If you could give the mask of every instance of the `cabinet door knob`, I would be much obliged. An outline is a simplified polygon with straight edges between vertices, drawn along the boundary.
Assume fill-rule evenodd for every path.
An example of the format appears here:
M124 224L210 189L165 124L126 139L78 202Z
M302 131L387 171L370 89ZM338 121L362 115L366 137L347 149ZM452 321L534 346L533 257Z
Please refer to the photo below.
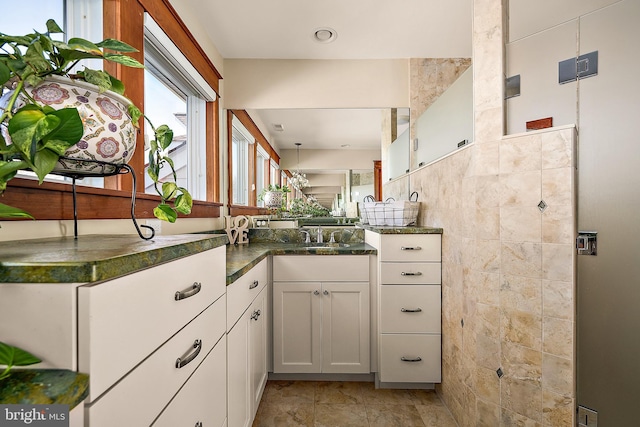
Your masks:
M259 316L261 315L261 311L260 310L255 310L251 316L251 320L252 319L257 321Z
M421 276L422 274L422 272L401 272L401 275L404 276Z
M177 358L175 366L179 369L185 366L195 359L198 355L202 348L202 340L196 339L192 347L181 357Z
M195 425L195 427L203 427L203 423L200 421L198 421Z
M414 358L402 356L401 359L401 361L408 362L419 362L422 360L421 357L412 357Z
M324 290L323 293L325 295L329 295L329 292L326 290Z
M315 295L319 295L321 293L317 290L314 290L313 294Z
M411 251L415 250L415 251L423 249L419 246L411 247L407 247L403 246L402 245L401 250L406 251L413 250Z
M200 292L202 285L198 282L194 282L193 285L181 291L177 291L175 294L175 300L177 301L188 298L195 295Z
M249 289L253 289L257 287L259 285L259 281L257 280L254 281L250 284Z
M422 312L422 308L410 309L401 308L401 312L410 313L415 313Z

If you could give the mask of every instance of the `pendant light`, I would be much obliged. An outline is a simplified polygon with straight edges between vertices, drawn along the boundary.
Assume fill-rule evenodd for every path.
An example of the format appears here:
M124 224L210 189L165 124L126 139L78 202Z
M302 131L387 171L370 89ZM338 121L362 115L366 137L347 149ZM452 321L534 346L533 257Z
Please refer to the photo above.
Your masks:
M295 144L297 147L297 162L296 171L293 172L289 182L291 186L298 190L300 190L303 188L309 187L309 181L304 173L300 173L299 168L299 152L301 143L297 142Z

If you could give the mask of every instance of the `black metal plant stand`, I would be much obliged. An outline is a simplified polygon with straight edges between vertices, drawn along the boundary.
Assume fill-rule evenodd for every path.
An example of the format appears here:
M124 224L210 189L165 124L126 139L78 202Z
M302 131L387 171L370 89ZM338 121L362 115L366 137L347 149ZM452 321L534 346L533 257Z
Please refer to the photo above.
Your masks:
M74 226L74 239L78 238L78 227L76 181L80 179L91 177L104 177L130 173L132 177L131 212L131 218L138 234L143 240L151 240L155 235L155 229L150 226L137 223L135 216L136 174L132 167L126 164L118 164L96 160L90 160L71 158L64 156L59 157L63 162L68 161L73 164L88 165L96 166L92 171L80 171L76 172L68 171L55 171L51 173L73 179L72 180L73 208ZM150 236L144 236L140 227L145 228L150 231Z

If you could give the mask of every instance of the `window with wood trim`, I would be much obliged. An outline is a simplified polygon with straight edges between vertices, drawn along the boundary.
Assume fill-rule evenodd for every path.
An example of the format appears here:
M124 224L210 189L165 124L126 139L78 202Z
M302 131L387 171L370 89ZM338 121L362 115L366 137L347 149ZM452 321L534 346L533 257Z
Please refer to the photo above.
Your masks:
M200 74L214 92L218 92L220 75L173 8L168 0L109 0L102 3L103 38L117 38L141 50L133 56L140 62L144 62L144 12L148 13ZM73 219L71 185L52 182L46 182L40 185L32 180L16 178L10 181L8 190L3 194L3 202L27 210L39 220ZM198 179L198 184L205 181L206 187L202 200L195 200L191 217L218 217L220 210L219 178L220 174L219 153L220 148L218 138L219 133L218 100L208 101L204 103L205 127L203 134L206 157L203 173ZM78 207L79 219L129 218L132 183L129 174L104 178L104 188L78 187ZM138 148L129 164L137 171L136 217L141 218L153 218L152 211L158 200L157 196L144 194L144 130L138 130ZM104 68L122 81L126 88L125 94L135 105L142 106L144 99L144 71L105 63ZM66 8L70 5L86 20L83 9L98 2L84 0L66 0ZM92 34L89 39L98 41ZM80 33L69 33L70 37Z

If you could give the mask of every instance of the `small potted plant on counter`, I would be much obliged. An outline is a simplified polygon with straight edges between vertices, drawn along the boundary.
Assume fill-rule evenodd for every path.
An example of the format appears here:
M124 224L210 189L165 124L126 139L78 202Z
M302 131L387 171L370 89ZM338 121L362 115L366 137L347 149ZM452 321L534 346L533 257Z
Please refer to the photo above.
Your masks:
M48 20L46 32L36 32L20 36L13 36L0 33L0 85L2 92L0 103L0 196L6 189L7 183L21 170L33 171L41 184L48 173L71 174L94 174L106 165L126 164L131 158L136 146L136 126L143 113L123 95L125 89L123 83L105 71L86 68L74 72L79 61L87 59L101 59L132 67L145 67L127 54L138 50L114 38L95 43L79 38L71 38L66 42L55 40L50 35L63 32L54 20ZM158 219L175 222L178 213L190 214L193 201L187 189L176 186L176 171L168 149L173 139L173 132L167 125L152 128L154 136L150 142L149 167L148 172L161 199L153 213ZM0 217L33 217L23 210L0 203ZM166 166L172 169L168 181L160 182L159 169Z
M290 189L285 185L281 186L277 184L273 185L271 184L264 188L258 197L259 201L264 201L265 207L281 211L286 208L286 193L290 193Z

